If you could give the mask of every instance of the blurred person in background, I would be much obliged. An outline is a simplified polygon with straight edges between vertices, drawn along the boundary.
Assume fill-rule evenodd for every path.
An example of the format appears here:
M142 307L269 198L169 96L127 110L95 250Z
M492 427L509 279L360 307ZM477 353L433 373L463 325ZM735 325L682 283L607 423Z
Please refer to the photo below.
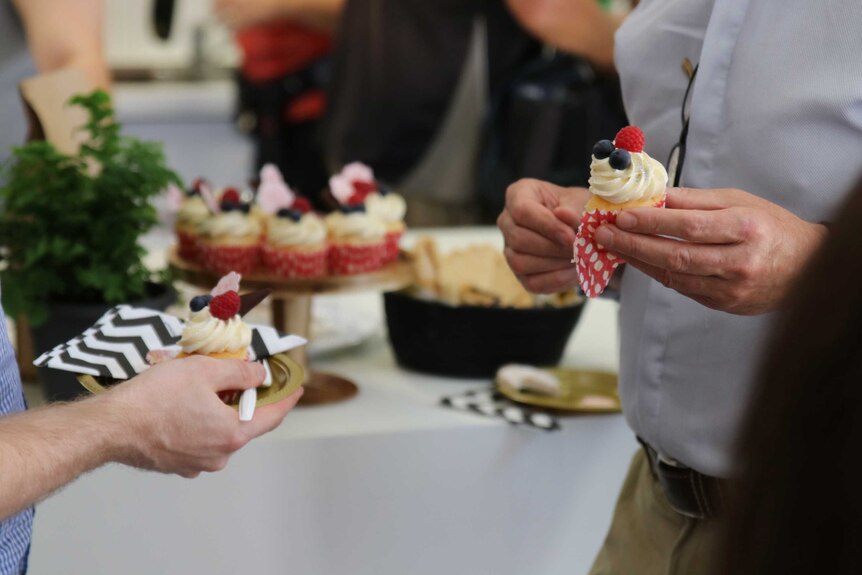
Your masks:
M52 0L0 0L0 163L8 158L10 147L24 143L28 131L23 106L18 90L18 83L27 77L68 67L77 67L84 70L93 85L110 89L110 76L104 60L101 43L103 18L102 0L70 0L59 2Z
M238 123L241 129L252 134L257 148L256 159L257 171L267 162L277 165L288 183L299 193L314 200L328 180L328 173L324 165L320 124L326 108L325 90L330 74L331 36L338 22L344 0L215 0L214 9L221 21L235 31L242 56L238 79L240 89Z
M610 69L614 25L593 0L573 0L555 5L518 0L348 0L334 50L334 66L326 124L326 161L331 172L354 160L372 166L376 176L405 195L409 204L407 216L410 226L488 222L500 209L488 210L484 195L502 197L506 184L519 175L546 175L550 164L568 153L572 140L597 128L577 125L582 119L598 116L601 98L588 93L592 76L580 63L545 64L543 42L554 44L604 69ZM574 87L575 96L562 103L560 127L559 143L533 163L524 140L532 141L535 130L543 130L540 117L547 118L545 100L511 104L525 83L538 84L541 98L551 98ZM546 18L575 19L571 26L547 29ZM586 29L590 33L568 42L556 42L570 33L580 34Z
M730 493L728 518L722 530L722 543L716 554L716 575L785 575L853 574L862 572L862 497L856 472L862 436L862 214L862 180L830 225L829 237L805 269L788 302L789 311L775 324L739 440L740 482Z

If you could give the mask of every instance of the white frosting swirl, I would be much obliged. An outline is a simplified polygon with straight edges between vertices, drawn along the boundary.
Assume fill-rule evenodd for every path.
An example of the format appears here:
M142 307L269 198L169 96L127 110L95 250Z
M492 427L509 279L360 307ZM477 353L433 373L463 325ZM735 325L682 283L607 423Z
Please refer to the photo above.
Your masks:
M281 246L306 246L319 244L325 241L327 234L326 226L320 217L312 213L308 213L303 215L299 221L294 221L289 218L275 217L269 219L267 227L267 239L270 244Z
M251 330L242 320L238 314L227 320L223 320L213 317L210 313L209 308L205 307L201 311L194 313L186 324L179 344L186 353L210 354L221 352L235 352L243 350L249 347L252 337Z
M343 239L359 239L368 240L380 238L384 236L386 231L385 224L377 217L364 212L353 212L347 213L337 212L333 212L326 217L326 224L330 233L334 238Z
M200 234L209 237L239 237L256 236L260 235L262 228L258 219L245 214L239 211L222 212L203 222L200 227Z
M369 195L365 200L366 208L369 214L378 218L387 223L393 223L403 221L406 211L406 203L403 197L394 193L389 193L385 195L376 192Z
M199 196L194 196L184 201L177 212L176 219L176 225L183 226L195 227L208 218L211 214L204 200Z
M664 166L644 152L639 153L631 153L631 164L624 170L617 170L610 166L609 159L597 159L594 155L591 160L589 185L592 193L611 203L622 203L659 196L665 193L668 177Z

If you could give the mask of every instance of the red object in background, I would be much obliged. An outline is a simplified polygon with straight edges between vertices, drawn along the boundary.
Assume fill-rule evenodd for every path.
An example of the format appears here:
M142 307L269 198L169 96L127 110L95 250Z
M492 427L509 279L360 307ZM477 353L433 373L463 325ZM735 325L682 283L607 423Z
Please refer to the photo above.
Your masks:
M288 21L280 21L263 25L254 26L243 30L237 34L237 39L243 54L241 73L250 82L263 82L273 80L304 69L312 62L328 54L331 48L331 35Z

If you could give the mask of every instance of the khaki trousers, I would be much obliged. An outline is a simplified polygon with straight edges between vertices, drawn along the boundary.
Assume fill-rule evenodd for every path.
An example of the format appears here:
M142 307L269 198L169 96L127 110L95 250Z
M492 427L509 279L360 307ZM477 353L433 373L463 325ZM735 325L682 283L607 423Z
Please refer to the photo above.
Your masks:
M615 509L611 526L603 546L591 570L589 575L713 575L711 554L720 530L720 522L716 520L697 520L678 514L669 504L659 483L652 473L646 454L642 449L634 456Z

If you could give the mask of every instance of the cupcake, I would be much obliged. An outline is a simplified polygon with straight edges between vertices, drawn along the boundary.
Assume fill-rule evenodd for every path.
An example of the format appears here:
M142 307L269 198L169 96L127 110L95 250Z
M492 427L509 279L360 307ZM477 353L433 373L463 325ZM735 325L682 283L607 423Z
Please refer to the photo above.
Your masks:
M202 190L208 185L202 180L197 178L190 189L184 192L176 188L169 189L169 202L176 212L176 218L174 228L178 243L178 255L186 261L195 262L199 261L199 231L201 223L210 217L212 213L202 195Z
M383 186L379 185L377 190L369 194L364 201L369 214L380 219L386 227L385 238L384 264L397 260L399 251L399 242L406 229L404 218L406 211L406 203L403 197L389 190Z
M628 126L620 130L613 141L601 140L594 146L590 170L589 189L593 194L585 206L576 237L573 262L577 263L579 280L582 291L589 297L596 297L603 292L620 261L617 257L609 253L594 240L595 229L607 223L615 223L618 215L624 209L642 207L664 207L668 175L663 165L644 152L645 137L640 129L634 126Z
M194 297L190 303L191 315L184 328L179 344L181 349L178 358L194 355L204 355L215 358L248 360L249 356L248 350L252 339L251 329L244 323L240 315L241 300L238 294L240 275L236 273L231 273L222 278L210 294Z
M250 273L258 266L262 231L260 220L250 215L250 204L241 202L238 193L234 196L226 191L223 195L219 204L219 211L201 224L199 234L200 259L205 268L218 273L223 274L233 270L242 273Z
M367 213L364 204L341 206L338 210L326 216L325 221L330 240L328 261L330 272L334 274L351 274L369 272L382 267L386 251L385 239L386 227L380 219Z
M265 239L262 245L261 252L263 263L268 272L284 278L311 278L326 275L328 251L326 224L318 215L310 211L307 205L297 201L294 208L282 208L274 215L268 218Z

